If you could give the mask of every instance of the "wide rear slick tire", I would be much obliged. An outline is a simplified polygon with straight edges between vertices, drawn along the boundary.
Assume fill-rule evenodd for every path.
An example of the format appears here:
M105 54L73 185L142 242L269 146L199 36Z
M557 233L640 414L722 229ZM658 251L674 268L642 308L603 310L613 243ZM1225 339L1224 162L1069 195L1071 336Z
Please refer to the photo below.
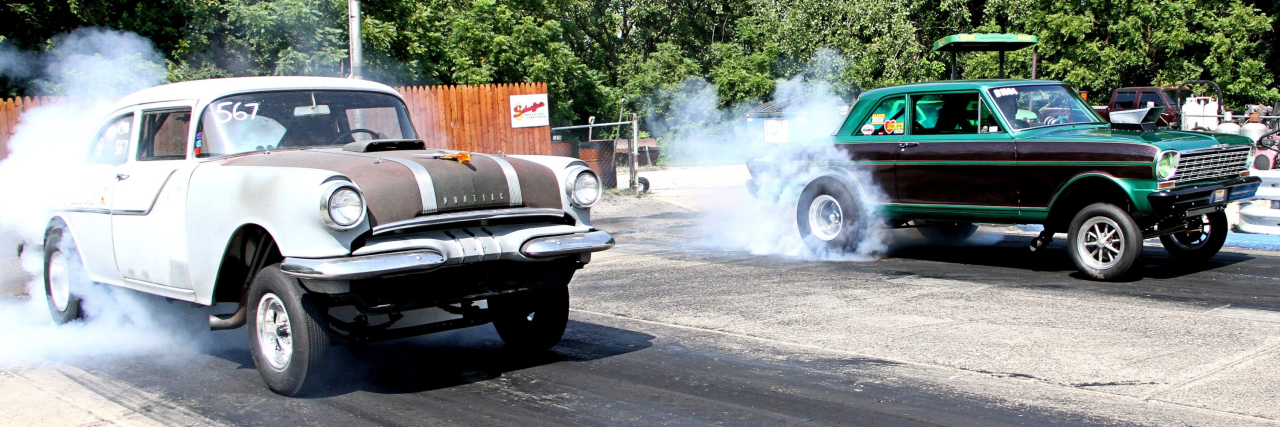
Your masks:
M857 194L844 185L834 180L823 178L810 183L801 194L796 207L796 220L800 235L806 246L814 253L820 256L830 253L840 253L855 250L861 239L866 220L863 216L861 202Z
M48 232L44 246L44 288L48 305L52 320L59 325L69 323L83 318L81 298L77 293L81 284L87 280L74 245L64 245L62 229L54 228Z
M278 263L264 268L255 277L249 291L247 316L248 332L253 360L263 380L272 391L285 396L299 396L314 392L323 382L324 367L331 345L330 339L321 322L322 313L296 279L281 272Z
M1220 211L1208 214L1201 218L1201 228L1173 234L1161 236L1160 241L1168 253L1179 260L1192 261L1198 262L1207 260L1218 253L1225 243L1229 227L1225 211Z
M1129 214L1115 205L1104 203L1096 203L1083 208L1071 221L1068 232L1068 250L1072 260L1082 274L1097 280L1110 280L1123 277L1142 253L1143 241L1141 230Z
M560 341L567 326L569 307L569 294L567 285L527 291L489 300L490 309L494 311L493 325L508 349L523 352L538 352L548 350Z

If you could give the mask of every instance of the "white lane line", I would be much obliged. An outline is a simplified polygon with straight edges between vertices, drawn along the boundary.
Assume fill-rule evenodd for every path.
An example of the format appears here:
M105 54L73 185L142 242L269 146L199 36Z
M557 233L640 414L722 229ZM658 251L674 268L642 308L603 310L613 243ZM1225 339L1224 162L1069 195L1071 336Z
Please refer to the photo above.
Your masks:
M1154 399L1147 399L1097 390L1077 387L1036 378L1025 378L1013 376L1003 376L946 366L900 359L846 350L832 349L810 344L799 343L730 332L642 319L575 308L571 308L570 311L592 315L665 327L713 334L768 343L781 346L795 347L862 358L881 360L911 366L930 368L965 374L976 374L1005 380L1022 381L1043 385L1071 392L1116 398L1138 403L1169 406L1192 411L1278 425L1280 421L1256 416ZM1275 350L1275 346L1265 351Z

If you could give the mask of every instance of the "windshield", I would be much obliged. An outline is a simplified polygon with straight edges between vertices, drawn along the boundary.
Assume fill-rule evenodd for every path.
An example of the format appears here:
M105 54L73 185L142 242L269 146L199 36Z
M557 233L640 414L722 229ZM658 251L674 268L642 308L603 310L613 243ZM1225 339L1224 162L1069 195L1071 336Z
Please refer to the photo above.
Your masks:
M1004 118L1014 130L1018 130L1049 126L1084 123L1097 123L1102 122L1089 107L1084 104L1076 92L1070 90L1063 86L1053 85L1043 85L1039 86L1021 86L999 87L990 89L990 94Z
M196 157L212 157L271 149L340 146L351 142L378 139L417 139L401 99L386 94L344 91L288 91L256 93L226 97L212 102L203 112L195 140Z

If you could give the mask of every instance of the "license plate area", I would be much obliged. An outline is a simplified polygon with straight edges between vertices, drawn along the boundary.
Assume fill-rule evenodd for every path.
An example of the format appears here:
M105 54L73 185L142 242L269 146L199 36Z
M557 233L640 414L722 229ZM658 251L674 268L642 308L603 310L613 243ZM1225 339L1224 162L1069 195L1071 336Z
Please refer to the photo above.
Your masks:
M1214 204L1220 203L1225 201L1227 197L1227 189L1219 189L1214 191L1211 195L1209 203Z

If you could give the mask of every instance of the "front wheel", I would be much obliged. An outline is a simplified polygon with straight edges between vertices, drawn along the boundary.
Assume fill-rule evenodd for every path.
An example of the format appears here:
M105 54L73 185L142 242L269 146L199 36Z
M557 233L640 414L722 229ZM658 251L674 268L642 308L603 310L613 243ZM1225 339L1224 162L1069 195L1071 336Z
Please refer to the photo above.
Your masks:
M261 376L271 390L284 396L298 396L314 390L322 380L323 368L330 346L330 340L321 323L317 322L321 315L313 301L300 286L298 280L281 272L278 264L262 268L255 277L250 289L248 315L250 346L254 362Z
M81 319L83 315L81 307L81 298L72 291L73 283L83 283L86 279L76 251L73 244L69 245L63 239L63 230L55 228L48 233L44 247L44 287L52 320L57 324L64 324Z
M1190 261L1204 261L1218 253L1225 243L1228 231L1226 212L1219 211L1191 219L1188 225L1188 231L1161 236L1160 240L1166 251L1178 259Z
M860 240L865 223L861 213L861 208L858 197L845 187L827 178L813 182L805 188L797 204L796 219L801 238L811 251L819 255L834 252L838 253L855 249Z
M519 351L545 351L560 342L567 325L569 308L569 294L567 285L529 291L492 299L489 308L495 312L493 325L507 347Z
M1097 203L1085 207L1074 217L1069 227L1069 254L1080 272L1094 279L1107 280L1119 278L1127 272L1141 254L1142 248L1142 235L1138 226L1129 214L1114 205L1103 203Z

